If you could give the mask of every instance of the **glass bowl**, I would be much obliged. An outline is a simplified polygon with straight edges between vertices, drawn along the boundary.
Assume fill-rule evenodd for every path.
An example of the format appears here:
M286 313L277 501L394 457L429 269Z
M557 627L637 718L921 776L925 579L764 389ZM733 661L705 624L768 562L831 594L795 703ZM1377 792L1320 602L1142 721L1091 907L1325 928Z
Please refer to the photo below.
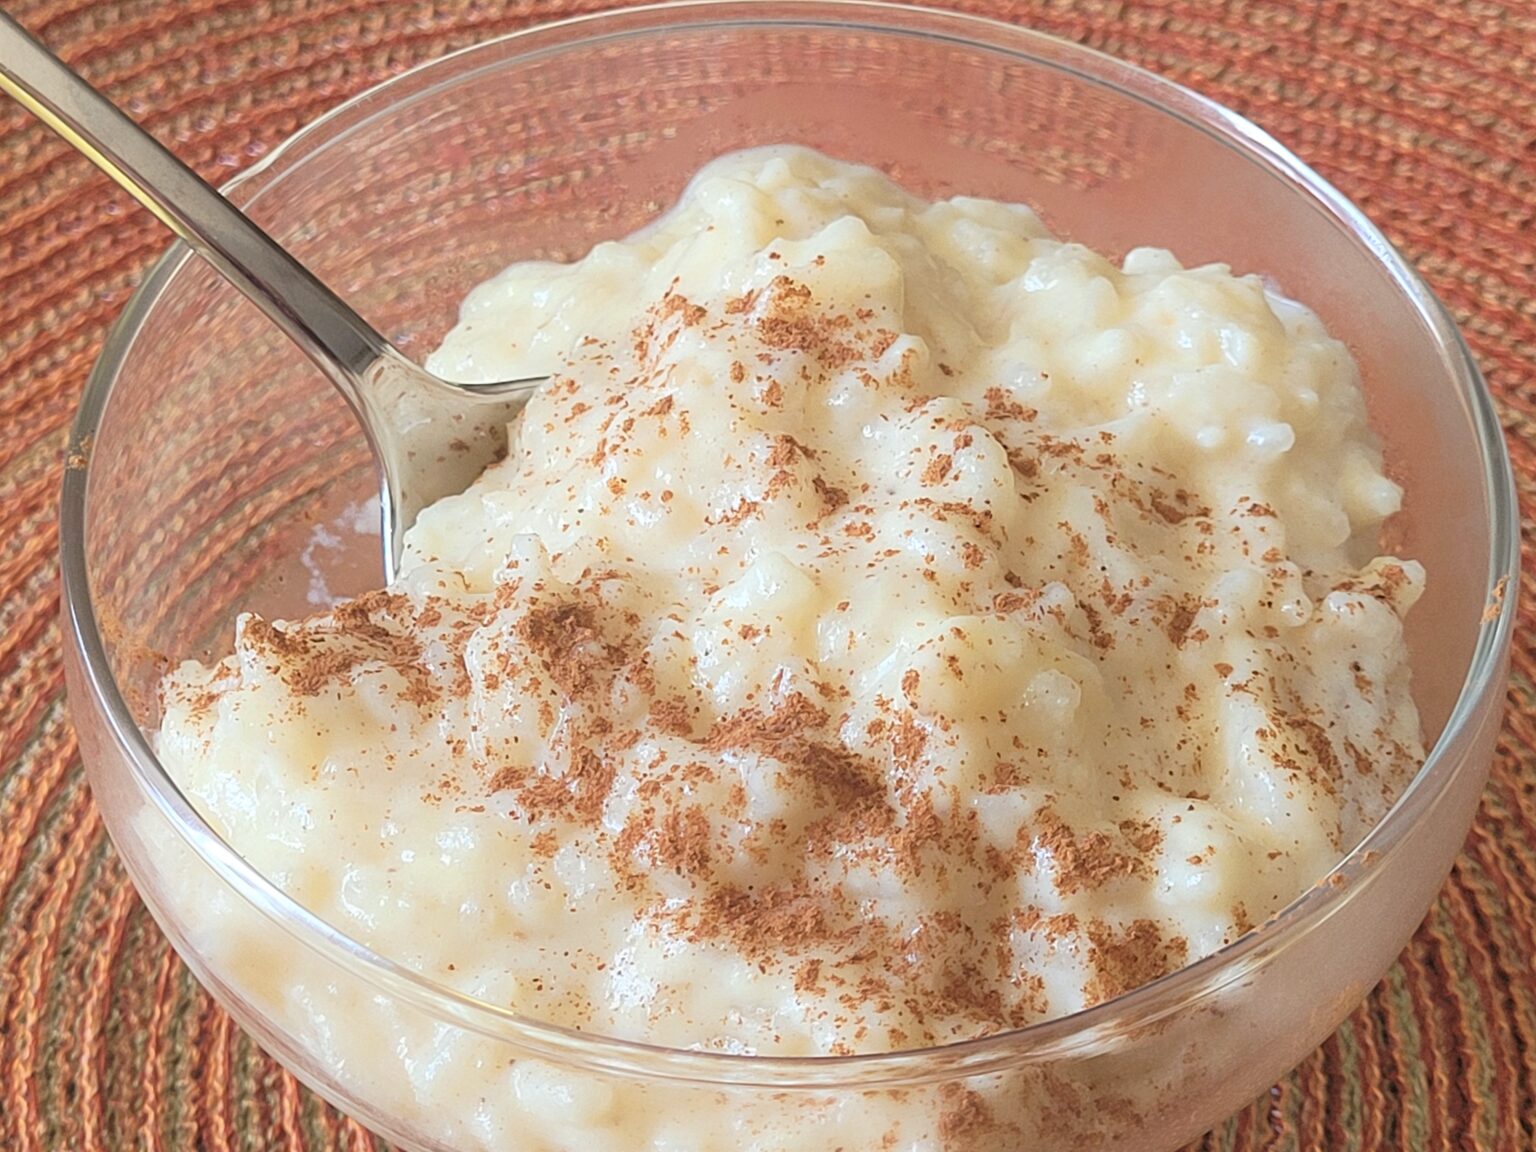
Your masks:
M632 9L535 29L453 54L376 87L311 126L229 186L229 193L410 355L423 356L447 330L467 289L517 258L571 258L652 218L704 160L739 146L796 141L879 167L922 195L972 194L1033 203L1056 232L1115 256L1138 244L1169 247L1187 264L1219 259L1261 275L1314 308L1357 355L1391 469L1408 493L1389 545L1426 565L1429 591L1409 619L1418 700L1433 753L1406 793L1362 845L1285 910L1216 955L1078 1015L943 1048L849 1057L773 1058L668 1049L564 1030L458 995L372 953L305 910L242 860L201 821L152 754L157 681L170 662L225 653L237 609L289 616L379 583L372 461L347 409L313 369L181 246L169 250L112 333L84 396L63 489L62 542L69 690L83 755L107 825L143 897L194 973L267 1049L322 1094L394 1142L411 1149L1021 1149L1173 1149L1253 1099L1330 1033L1387 969L1435 897L1475 811L1498 727L1512 613L1501 599L1516 569L1515 499L1496 418L1475 368L1442 307L1375 229L1335 191L1254 126L1192 93L1072 44L977 18L874 4L745 2Z

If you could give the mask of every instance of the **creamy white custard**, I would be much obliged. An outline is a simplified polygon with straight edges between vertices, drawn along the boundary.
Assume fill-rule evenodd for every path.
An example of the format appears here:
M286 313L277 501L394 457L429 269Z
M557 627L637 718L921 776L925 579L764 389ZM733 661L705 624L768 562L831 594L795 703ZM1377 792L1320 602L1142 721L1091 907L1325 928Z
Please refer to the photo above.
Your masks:
M233 655L213 668L187 663L166 680L159 755L216 830L297 900L379 953L472 996L544 1021L658 1044L764 1055L838 1054L922 1047L1027 1025L1102 1001L1230 943L1311 885L1380 817L1423 759L1400 621L1423 584L1417 563L1374 555L1380 524L1400 503L1368 426L1355 364L1311 313L1220 265L1184 269L1166 251L1133 250L1120 265L1049 235L1029 208L968 198L926 203L874 172L795 147L721 157L653 227L568 265L518 264L473 292L430 368L461 381L553 373L515 428L508 459L420 517L396 585L300 623L241 618ZM310 1025L348 1065L399 1062L413 1091L448 1108L492 1074L468 1056L405 1060L386 1020L347 1020L313 993Z

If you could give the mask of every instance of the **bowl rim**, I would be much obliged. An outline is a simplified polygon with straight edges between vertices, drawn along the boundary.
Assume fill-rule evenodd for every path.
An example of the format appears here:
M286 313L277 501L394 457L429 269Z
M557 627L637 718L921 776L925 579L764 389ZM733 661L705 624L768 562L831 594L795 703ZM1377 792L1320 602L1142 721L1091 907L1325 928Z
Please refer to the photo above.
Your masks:
M1258 927L1192 964L1092 1007L1025 1027L939 1046L838 1056L747 1055L682 1049L580 1031L492 1006L412 972L328 924L258 872L204 822L157 759L114 679L94 610L85 548L91 443L106 411L116 373L166 284L192 253L178 240L155 264L113 325L88 379L71 434L61 493L60 558L66 640L80 661L81 674L144 798L159 809L189 848L258 911L318 954L435 1016L562 1063L649 1078L791 1090L849 1084L911 1084L980 1073L1089 1051L1133 1027L1144 1027L1240 979L1341 909L1373 866L1422 824L1459 774L1478 770L1464 753L1502 682L1519 585L1518 511L1513 476L1494 402L1460 333L1442 303L1374 225L1347 199L1266 132L1220 104L1132 64L1054 36L989 18L881 0L682 0L579 15L514 31L423 62L365 90L303 127L225 185L224 192L259 195L281 160L302 159L307 148L328 146L367 122L381 106L395 107L473 74L609 38L720 28L841 27L872 34L920 36L1017 58L1120 92L1207 134L1295 187L1368 249L1432 333L1451 382L1466 406L1482 467L1489 543L1486 609L1458 699L1425 762L1385 817L1326 876Z

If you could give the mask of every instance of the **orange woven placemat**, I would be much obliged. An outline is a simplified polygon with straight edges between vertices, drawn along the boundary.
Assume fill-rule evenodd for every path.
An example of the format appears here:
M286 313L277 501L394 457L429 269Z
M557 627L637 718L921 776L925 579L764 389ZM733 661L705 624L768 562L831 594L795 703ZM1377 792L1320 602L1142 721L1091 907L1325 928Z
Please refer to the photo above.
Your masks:
M0 1149L231 1149L293 1152L380 1147L372 1137L316 1100L263 1055L191 980L142 908L115 859L85 786L64 704L59 649L55 503L68 421L107 326L166 239L158 226L13 104L0 105L0 611ZM1257 120L1357 201L1422 270L1462 324L1502 406L1529 528L1536 482L1536 2L1505 6L1485 0L1321 3L967 0L966 9L1037 27L1109 51L1211 95ZM1536 639L1528 568L1505 734L1481 815L1445 892L1397 966L1336 1036L1265 1097L1203 1141L1202 1149L1525 1152L1536 1147ZM32 0L10 10L213 180L221 181L315 116L378 79L462 44L602 3L400 0Z

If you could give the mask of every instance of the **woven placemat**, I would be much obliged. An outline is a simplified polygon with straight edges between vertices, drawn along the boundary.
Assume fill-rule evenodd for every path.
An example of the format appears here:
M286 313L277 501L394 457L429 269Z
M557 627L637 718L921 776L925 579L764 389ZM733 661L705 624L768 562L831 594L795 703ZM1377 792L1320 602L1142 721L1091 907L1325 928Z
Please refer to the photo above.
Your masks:
M14 105L0 102L0 817L0 1150L243 1149L259 1152L381 1148L379 1142L310 1095L258 1050L191 980L136 898L106 839L83 778L64 704L59 648L55 505L68 422L107 327L166 240L159 226ZM1177 3L1065 0L1028 4L975 0L964 8L1039 28L1111 52L1206 93L1256 119L1358 202L1421 269L1461 322L1500 403L1530 528L1536 480L1536 2L1505 6L1485 0ZM1280 1085L1198 1145L1203 1149L1526 1152L1536 1147L1536 643L1530 586L1523 591L1508 720L1485 804L1446 890L1397 966L1335 1036ZM596 4L451 0L50 0L9 4L11 11L217 183L325 110L387 75L461 45Z

